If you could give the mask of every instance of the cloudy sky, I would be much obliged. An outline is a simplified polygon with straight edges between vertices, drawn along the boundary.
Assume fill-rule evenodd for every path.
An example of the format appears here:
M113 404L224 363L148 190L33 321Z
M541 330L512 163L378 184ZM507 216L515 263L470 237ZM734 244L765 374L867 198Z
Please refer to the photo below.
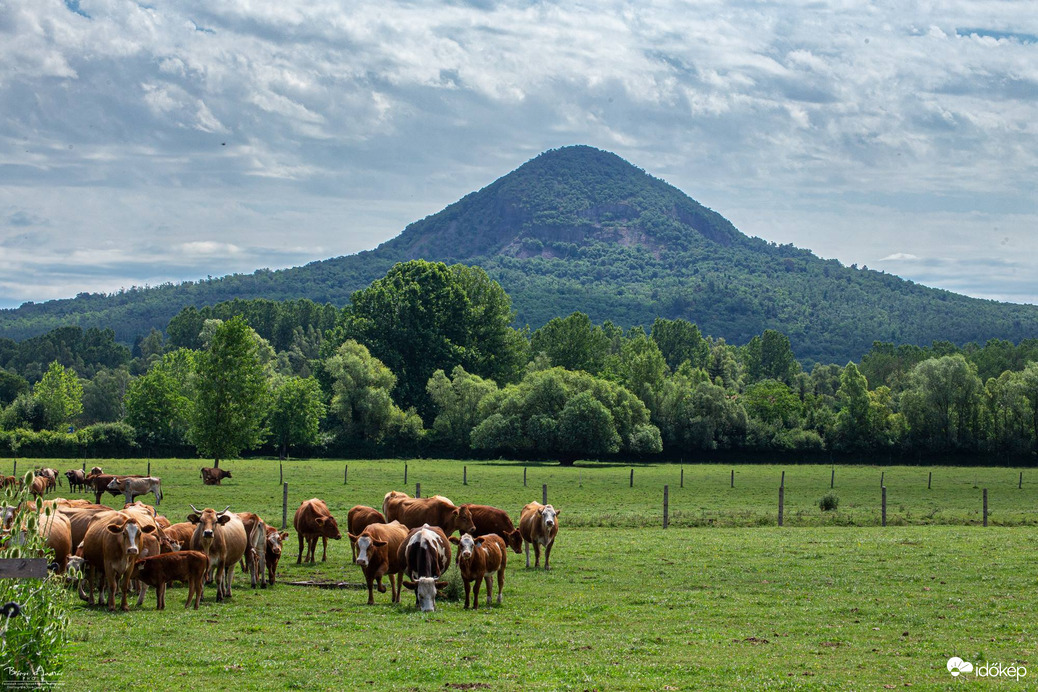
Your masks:
M580 143L613 151L731 219L742 232L969 295L1038 304L1038 15L1032 0L816 0L652 2L420 2L297 0L0 0L0 307L94 291L283 267L372 248L416 220L509 172L545 149Z

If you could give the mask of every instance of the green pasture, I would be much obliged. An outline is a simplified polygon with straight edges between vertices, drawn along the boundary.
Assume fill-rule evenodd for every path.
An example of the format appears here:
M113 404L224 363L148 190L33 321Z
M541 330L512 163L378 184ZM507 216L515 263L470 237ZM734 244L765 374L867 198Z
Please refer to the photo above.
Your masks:
M574 468L529 464L525 489L522 463L409 460L406 486L403 461L349 461L348 484L343 484L345 461L286 461L283 480L289 484L289 518L302 499L320 496L342 520L352 504L378 505L389 489L445 494L455 501L500 505L514 516L548 484L549 500L562 510L551 572L525 570L523 557L510 553L503 605L472 612L451 601L432 614L417 613L406 591L402 605L391 605L385 593L369 608L364 590L297 587L283 583L297 580L362 581L345 541L330 543L328 563L296 567L294 534L287 545L277 587L253 592L239 575L231 602L217 604L209 587L199 612L183 610L186 588L170 589L165 612L155 612L153 593L142 608L119 614L77 605L62 685L71 689L338 690L365 689L613 690L782 689L952 689L967 683L1027 690L1038 675L1038 581L1035 568L1038 471L1025 471L1022 490L1017 469L837 467L835 488L841 502L835 516L823 515L816 503L829 489L831 467L740 465L730 488L732 466L685 466L683 489L678 466L637 466L632 489L629 466L595 465ZM233 460L222 464L235 474L220 487L202 487L198 461L152 460L152 473L163 477L166 497L159 510L179 522L194 505L257 511L272 524L280 525L282 492L277 461ZM1022 681L951 677L944 665L954 655L971 662L1034 667ZM108 472L145 472L147 460L100 462ZM785 475L786 527L774 526L781 470ZM888 489L888 527L879 524L880 472ZM670 485L671 528L661 528L663 484ZM989 488L991 527L981 527L981 489ZM60 470L79 464L52 460Z

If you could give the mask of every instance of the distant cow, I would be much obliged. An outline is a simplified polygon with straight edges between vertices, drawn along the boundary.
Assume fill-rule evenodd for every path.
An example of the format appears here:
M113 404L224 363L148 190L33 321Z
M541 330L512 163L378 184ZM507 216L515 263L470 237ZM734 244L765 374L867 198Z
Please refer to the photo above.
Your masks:
M303 562L304 538L307 543L307 562L315 563L315 554L317 539L321 538L323 542L323 553L322 562L327 560L327 539L340 540L341 536L336 520L331 514L326 504L321 499L313 498L303 502L297 510L294 517L294 527L298 535L299 547L299 556L297 560L297 565Z
M142 476L118 476L110 474L96 474L92 473L87 475L84 481L85 485L91 489L95 495L95 503L100 504L102 497L106 491L113 496L123 495L118 489L109 489L112 480L118 478L139 478Z
M57 470L52 468L45 467L34 470L34 475L40 477L40 476L51 479L56 485L60 485L60 477Z
M403 585L416 593L416 606L423 612L434 611L437 590L447 585L447 581L439 581L442 574L449 568L451 557L450 543L444 531L438 527L425 525L411 529L406 539L400 546L398 559L405 565L405 575L411 581L404 581Z
M541 545L545 547L545 562L544 569L548 571L550 554L559 528L557 517L560 512L551 505L543 505L537 502L531 502L524 507L521 512L519 529L526 544L526 567L530 567L529 551L530 545L534 545L535 555L535 568L539 566Z
M505 511L491 506L472 504L461 505L469 510L476 530L471 534L475 537L493 534L499 535L510 548L517 554L522 554L522 539L521 532L515 528L511 519Z
M190 607L193 598L196 611L203 593L205 575L209 565L209 560L205 553L192 550L185 550L179 552L163 554L139 559L136 563L136 577L146 584L155 587L157 594L157 610L163 610L165 606L165 593L167 584L173 581L182 581L188 583L189 591L185 607Z
M201 470L201 475L204 485L220 485L223 478L232 478L231 472L224 469L213 467L203 467Z
M402 492L390 491L384 498L383 511L386 521L398 520L410 529L420 527L425 524L441 528L447 536L457 531L461 533L471 533L475 531L470 512L465 505L458 507L449 499L438 495L428 498L412 498Z
M249 570L252 588L256 588L258 582L262 589L266 589L267 584L266 565L266 554L267 526L259 516L251 512L239 512L238 516L242 521L246 531L247 541L247 546L244 559L245 568Z
M349 510L347 517L348 533L354 562L356 562L358 552L356 543L356 539L363 531L368 526L372 524L383 524L388 523L382 513L375 509L364 505L356 505Z
M408 530L401 522L394 521L390 523L378 523L367 525L360 534L349 534L351 542L357 546L357 556L355 561L361 568L364 574L368 591L368 605L374 604L373 585L377 580L379 593L384 593L386 589L382 584L382 576L388 576L392 593L391 602L400 602L402 574L406 565L402 560L404 556L400 549L408 534Z
M265 558L268 575L268 581L272 586L275 585L277 569L283 548L283 542L287 539L289 535L287 531L281 531L271 526L267 526L266 531Z
M70 490L77 490L81 491L85 490L85 473L80 469L70 469L65 472L65 475L69 483Z
M136 497L149 493L153 493L156 500L156 504L160 504L162 498L161 483L161 479L157 477L131 477L115 476L106 488L109 491L117 491L125 495L129 495L130 502L134 501Z
M19 479L14 476L6 476L0 475L0 488L11 486L12 487L18 487L21 483L20 479Z
M457 564L464 583L465 591L465 609L469 608L470 590L472 594L473 609L479 609L479 593L481 582L485 581L487 590L486 595L488 606L492 604L492 577L496 572L498 585L498 604L502 603L503 588L507 561L507 551L504 540L495 534L476 537L465 533L461 538L450 537L450 542L458 545Z
M41 475L33 478L31 489L32 494L38 497L42 497L47 491L55 488L55 482L53 478Z
M102 467L98 466L93 466L90 471L88 475L98 475L103 474L103 472Z
M210 567L214 570L217 589L217 602L231 597L234 570L247 549L247 537L243 523L237 515L228 512L229 506L219 513L210 508L199 510L192 505L193 514L188 515L188 520L196 526L190 544L190 549L199 550L209 557Z

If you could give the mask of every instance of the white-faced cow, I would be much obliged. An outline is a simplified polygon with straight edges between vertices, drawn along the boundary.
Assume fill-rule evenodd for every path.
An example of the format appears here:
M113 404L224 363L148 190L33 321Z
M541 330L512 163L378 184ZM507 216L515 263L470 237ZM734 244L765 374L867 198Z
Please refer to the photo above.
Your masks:
M246 531L247 541L247 546L244 558L244 568L249 570L251 587L255 589L258 583L263 590L267 588L266 560L267 526L259 516L251 512L239 512L238 516L242 521Z
M441 528L447 536L457 531L461 533L473 533L475 529L469 509L464 505L457 507L450 499L438 495L428 498L412 498L402 492L390 491L384 498L383 511L386 521L399 521L410 529L420 527L426 524Z
M450 537L450 542L458 546L457 564L465 586L465 608L469 609L469 600L471 591L474 610L479 608L479 593L481 582L485 581L487 590L486 595L488 606L492 604L492 577L496 572L498 584L498 604L502 603L503 586L507 561L507 550L504 540L496 534L474 537L469 534L463 534L461 538Z
M83 556L94 572L103 572L108 592L108 608L115 611L115 593L118 588L121 592L121 610L128 610L127 595L134 565L141 552L142 536L155 530L152 525L142 527L135 517L123 512L114 512L101 516L90 525L82 544ZM93 579L88 577L90 586L89 601L93 604Z
M551 505L543 505L537 502L531 502L521 510L519 530L526 545L526 567L530 568L530 545L534 545L535 557L535 568L539 566L541 546L545 547L545 570L549 570L549 558L558 530L558 516L560 512Z
M247 547L247 536L243 523L237 515L228 512L230 506L219 512L209 508L200 510L191 505L194 512L188 516L188 520L196 526L192 536L190 548L204 553L209 557L210 568L214 571L217 590L217 602L230 597L235 567L244 554Z
M287 531L280 531L271 526L266 526L266 549L265 560L268 573L268 581L273 586L276 581L276 574L283 547L283 542L287 539L289 535Z
M377 580L379 593L387 591L382 584L382 576L388 576L392 593L390 602L400 602L402 574L406 565L401 560L403 555L400 549L408 535L408 530L401 522L394 521L390 523L378 523L366 525L360 534L349 534L351 542L355 544L357 549L356 564L360 566L364 574L369 594L368 605L374 604L373 585Z
M439 581L442 574L449 568L451 557L450 543L444 531L437 527L427 524L410 530L406 539L401 545L398 559L405 564L405 575L411 581L404 581L404 586L416 593L416 606L423 612L434 611L437 590L447 585L447 581Z
M356 505L349 510L347 516L348 535L351 545L351 549L354 561L356 561L357 555L356 537L360 535L367 526L374 524L385 524L387 522L383 514L374 508L362 505Z

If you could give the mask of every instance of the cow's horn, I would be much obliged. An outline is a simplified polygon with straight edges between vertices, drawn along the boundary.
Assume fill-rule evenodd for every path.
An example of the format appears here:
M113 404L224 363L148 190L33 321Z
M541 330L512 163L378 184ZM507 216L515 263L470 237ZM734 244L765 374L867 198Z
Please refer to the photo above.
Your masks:
M217 514L221 515L224 514L229 510L230 506L231 505L229 505L225 507L226 508Z
M202 513L202 511L197 509L193 504L190 504L191 507L194 512L200 514Z

